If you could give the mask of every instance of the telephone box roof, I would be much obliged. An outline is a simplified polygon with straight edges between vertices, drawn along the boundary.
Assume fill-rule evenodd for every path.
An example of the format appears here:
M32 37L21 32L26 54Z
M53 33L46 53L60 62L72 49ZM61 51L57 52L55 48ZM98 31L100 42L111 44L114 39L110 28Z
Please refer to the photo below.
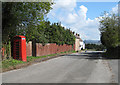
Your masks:
M21 35L17 35L15 37L27 38L25 36Z

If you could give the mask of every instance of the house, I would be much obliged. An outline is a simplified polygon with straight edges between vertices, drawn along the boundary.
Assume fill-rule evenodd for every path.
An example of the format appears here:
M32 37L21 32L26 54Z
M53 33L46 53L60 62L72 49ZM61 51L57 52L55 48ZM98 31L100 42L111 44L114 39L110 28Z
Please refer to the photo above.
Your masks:
M86 49L85 48L85 44L81 38L80 40L80 50Z
M76 33L75 38L75 51L79 51L80 49L80 41L79 43L80 39L79 41L80 38Z
M81 38L80 38L79 34L76 33L75 38L75 51L79 51L85 49L85 44Z

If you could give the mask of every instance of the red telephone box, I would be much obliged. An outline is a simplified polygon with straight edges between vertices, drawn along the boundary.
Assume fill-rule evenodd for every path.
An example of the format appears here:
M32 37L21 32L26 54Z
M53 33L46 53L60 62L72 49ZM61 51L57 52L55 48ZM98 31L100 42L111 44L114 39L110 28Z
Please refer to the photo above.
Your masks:
M21 61L26 61L27 60L26 57L26 40L25 36L19 35L18 35L14 37L13 42L13 58L16 59L23 60Z

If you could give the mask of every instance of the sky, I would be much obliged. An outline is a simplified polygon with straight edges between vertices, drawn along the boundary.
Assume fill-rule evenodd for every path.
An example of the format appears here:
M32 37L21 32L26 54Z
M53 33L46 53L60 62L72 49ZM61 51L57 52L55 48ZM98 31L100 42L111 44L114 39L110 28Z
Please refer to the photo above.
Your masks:
M53 22L51 23L57 22L61 22L61 25L67 28L69 28L73 31L75 31L75 33L79 33L81 38L84 40L100 40L99 24L99 20L101 20L97 17L101 17L102 14L103 16L104 11L110 12L117 13L118 6L118 2L79 2L75 0L68 0L60 1L62 0L58 0L53 2L56 2L54 3L56 4L52 5L52 7L53 9L49 12L47 16L49 21Z

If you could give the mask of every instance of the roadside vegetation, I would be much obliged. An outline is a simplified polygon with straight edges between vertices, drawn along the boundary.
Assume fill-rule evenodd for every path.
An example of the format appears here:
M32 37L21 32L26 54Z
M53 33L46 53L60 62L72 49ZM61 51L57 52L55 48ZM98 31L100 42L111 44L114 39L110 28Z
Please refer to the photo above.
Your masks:
M87 44L85 45L87 50L93 50L98 51L102 51L106 49L105 46L104 47L101 43L100 45L94 44Z
M120 27L119 18L118 14L112 14L108 13L104 12L106 13L102 16L101 22L100 20L100 25L99 29L101 33L101 42L107 49L107 51L105 55L107 56L105 57L112 58L120 58L118 55L118 54L120 50Z
M11 43L14 36L19 35L23 35L27 38L26 39L27 42L32 41L36 41L38 43L42 43L44 46L47 43L55 43L59 45L67 44L69 45L73 45L75 40L75 37L70 29L71 28L66 28L62 26L60 22L58 23L52 23L49 21L48 21L47 17L46 17L48 13L49 13L52 8L52 5L55 3L47 2L3 2L2 5L2 24L2 47L6 49L4 53L5 57L4 59L8 58L6 57L11 57Z
M56 57L62 55L71 54L69 53L74 53L77 51L65 51L67 52L63 52L55 54L54 54L43 56L36 56L38 57L31 56L27 56L27 62L24 62L20 60L11 59L13 58L7 59L2 61L2 66L1 64L3 72L6 71L19 68L30 65L30 64L35 63L37 63L34 61L36 61L40 62L41 60L40 59L46 60L44 58L48 59L56 56ZM1 67L0 66L0 68L1 68Z
M42 43L44 45L46 43L66 44L68 44L73 45L74 43L75 38L72 32L69 28L62 27L60 22L58 23L52 23L49 21L48 20L46 16L52 8L51 9L51 5L53 5L53 3L47 2L40 2L36 3L30 2L12 2L6 3L8 2L3 2L2 7L2 22L3 20L2 31L3 35L2 38L2 42L8 45L12 40L14 36L19 35L24 35L26 38L27 42L34 40L39 43Z

